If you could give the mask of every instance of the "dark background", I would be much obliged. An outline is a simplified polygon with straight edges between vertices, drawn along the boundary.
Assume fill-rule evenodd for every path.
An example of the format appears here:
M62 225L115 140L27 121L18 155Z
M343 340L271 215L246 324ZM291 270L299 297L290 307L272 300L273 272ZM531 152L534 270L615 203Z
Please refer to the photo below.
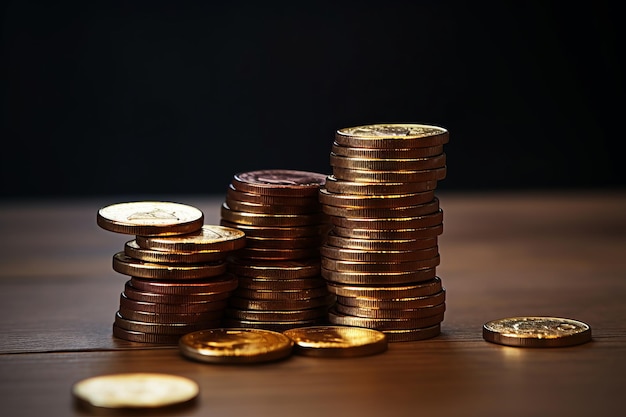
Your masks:
M538 1L508 2L385 1L347 2L195 1L57 2L14 1L3 5L0 175L2 198L54 197L117 194L222 194L236 172L275 168L330 172L329 153L336 128L383 122L413 122L441 125L451 132L447 147L448 173L439 190L489 190L618 188L625 187L622 157L623 78L621 13L603 2L582 3Z

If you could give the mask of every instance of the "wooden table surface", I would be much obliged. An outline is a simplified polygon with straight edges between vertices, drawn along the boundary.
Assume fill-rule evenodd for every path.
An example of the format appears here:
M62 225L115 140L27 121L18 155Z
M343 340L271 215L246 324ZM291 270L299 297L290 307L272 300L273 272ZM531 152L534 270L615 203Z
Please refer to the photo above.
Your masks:
M138 344L112 338L111 327L126 277L112 270L112 255L130 238L100 229L96 224L96 211L102 206L127 199L106 197L80 200L0 201L0 412L4 417L89 415L74 406L70 390L73 383L84 378L109 373L144 371L172 373L195 379L201 388L199 400L190 409L169 411L166 415L205 416L475 416L611 416L626 415L623 398L626 388L626 191L544 191L508 193L438 193L444 213L444 231L439 240L441 263L437 270L447 291L446 310L440 336L424 341L391 343L387 351L375 356L337 359L294 356L275 363L239 366L198 363L183 358L176 348ZM582 320L592 327L593 341L582 345L559 348L516 348L487 343L482 337L482 325L488 320L519 315L548 315ZM218 224L222 195L204 198L179 196L164 198L197 206L205 212L205 224Z

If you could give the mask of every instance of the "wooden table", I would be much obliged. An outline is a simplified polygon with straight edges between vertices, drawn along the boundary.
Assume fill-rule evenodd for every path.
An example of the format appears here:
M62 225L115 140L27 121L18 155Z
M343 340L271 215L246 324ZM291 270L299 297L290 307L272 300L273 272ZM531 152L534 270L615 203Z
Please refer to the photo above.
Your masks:
M70 387L77 380L101 374L134 371L164 372L191 377L201 386L200 400L191 408L165 415L208 416L482 416L611 416L626 415L623 400L626 388L626 192L543 192L507 193L438 193L444 213L444 232L440 239L441 264L437 269L447 291L447 309L440 336L424 341L392 343L385 353L367 357L336 359L295 356L271 364L239 366L196 363L182 357L176 348L138 344L112 338L111 326L126 277L111 270L112 254L122 249L128 237L100 229L96 224L96 212L101 206L126 200L106 197L82 200L8 201L0 202L0 412L4 417L88 415L74 407ZM578 319L592 326L593 342L571 347L538 349L508 347L489 343L482 339L482 324L492 319L520 315L549 315ZM205 211L205 223L218 224L222 195L205 198L180 196L168 199L195 205Z

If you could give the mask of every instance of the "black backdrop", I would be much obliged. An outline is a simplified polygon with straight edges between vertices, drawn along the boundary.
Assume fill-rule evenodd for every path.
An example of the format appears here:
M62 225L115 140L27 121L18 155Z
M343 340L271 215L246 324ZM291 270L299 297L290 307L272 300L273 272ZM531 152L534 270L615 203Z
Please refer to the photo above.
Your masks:
M223 194L233 174L244 171L275 168L330 172L329 153L336 128L383 122L414 122L444 126L451 132L447 147L448 173L439 190L510 190L534 188L608 188L624 186L621 121L623 105L623 69L619 41L622 32L617 8L600 2L582 3L538 1L508 2L385 1L348 2L174 1L77 2L17 1L5 4L2 23L2 141L0 169L3 198L119 194Z

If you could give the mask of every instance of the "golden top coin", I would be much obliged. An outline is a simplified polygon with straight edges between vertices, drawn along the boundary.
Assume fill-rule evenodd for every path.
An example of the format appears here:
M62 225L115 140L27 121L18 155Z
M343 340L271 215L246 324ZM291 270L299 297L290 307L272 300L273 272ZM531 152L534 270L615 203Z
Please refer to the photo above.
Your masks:
M124 234L154 236L167 236L194 232L202 228L204 220L204 215L202 211L192 206L173 202L157 201L137 201L112 204L99 209L97 216L97 223L102 229Z
M202 251L209 250L232 251L245 247L245 232L236 228L217 225L203 225L201 229L192 233L166 237L158 237L136 236L136 242L141 248L166 251Z
M487 322L483 327L483 338L487 341L508 346L523 347L560 347L581 344L591 340L591 327L585 323L575 320L566 318L543 316L525 316L519 317L504 318Z
M231 183L236 190L244 192L266 195L281 196L309 196L316 195L319 187L325 183L327 174L313 172L282 169L268 169L264 170L251 171L235 174Z
M130 408L134 409L143 408L155 408L181 404L195 399L199 393L199 386L195 381L181 376L157 373L119 373L92 377L81 380L72 386L72 395L82 404L98 408L117 409Z
M396 123L394 124L375 124L344 128L336 131L335 138L335 142L342 146L369 148L396 148L400 149L413 148L430 147L443 145L449 141L449 132L444 128L430 125L420 124L414 124Z
M201 362L218 363L252 363L273 361L285 358L291 354L293 347L293 340L278 332L263 329L241 328L216 328L197 331L182 336L179 341L179 347L182 355Z
M350 357L371 355L383 352L388 349L387 339L385 334L377 330L359 327L342 326L332 325L326 325L324 326L314 326L290 329L282 332L287 336L293 340L296 353L308 356L327 357Z

